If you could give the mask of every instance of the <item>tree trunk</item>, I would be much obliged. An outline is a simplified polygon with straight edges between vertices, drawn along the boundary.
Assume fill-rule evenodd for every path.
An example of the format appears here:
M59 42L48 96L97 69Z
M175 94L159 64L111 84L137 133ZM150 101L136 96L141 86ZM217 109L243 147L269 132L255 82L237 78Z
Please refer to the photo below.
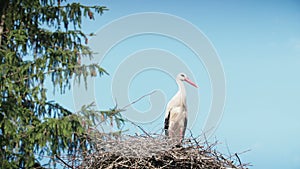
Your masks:
M1 17L0 28L0 47L1 45L2 39L2 35L4 27L4 22L5 16L3 13Z

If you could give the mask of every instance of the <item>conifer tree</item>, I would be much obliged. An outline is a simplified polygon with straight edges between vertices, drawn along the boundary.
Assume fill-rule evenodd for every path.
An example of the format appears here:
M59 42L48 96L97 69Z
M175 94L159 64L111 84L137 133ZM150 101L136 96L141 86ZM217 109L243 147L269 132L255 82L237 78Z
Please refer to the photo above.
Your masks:
M51 160L51 165L55 165L58 156L62 154L66 154L70 156L76 153L84 156L83 152L92 149L92 144L87 133L87 129L92 126L97 119L101 114L102 119L113 119L118 113L114 110L101 112L95 111L93 107L89 106L83 107L82 111L78 112L73 112L63 107L58 103L47 100L47 89L44 83L47 78L51 79L53 86L63 94L65 91L70 89L72 78L85 78L89 76L103 75L107 72L98 65L81 65L80 60L83 57L92 57L92 52L87 46L87 35L82 30L82 20L85 18L93 20L95 14L101 14L108 9L104 6L86 6L80 3L70 3L65 0L0 0L0 7L0 122L0 168L33 168L37 163L38 157L49 156ZM119 118L116 122L120 122Z

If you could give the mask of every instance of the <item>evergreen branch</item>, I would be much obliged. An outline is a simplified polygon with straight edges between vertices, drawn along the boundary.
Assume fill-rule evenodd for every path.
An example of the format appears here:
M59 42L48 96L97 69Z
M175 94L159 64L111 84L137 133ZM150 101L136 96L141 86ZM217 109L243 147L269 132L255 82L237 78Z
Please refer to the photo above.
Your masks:
M68 8L72 6L79 6L79 7L87 9L88 8L96 9L100 9L104 11L105 10L110 10L105 6L101 6L93 5L93 6L78 4L80 3L73 3L65 5L61 5L53 6L55 5L51 6L44 6L50 9L64 8Z
M75 66L70 66L67 68L63 69L61 68L51 69L47 71L42 73L44 75L46 75L52 73L59 72L63 72L68 71L72 69L80 69L84 67L86 67L86 65L77 65ZM37 77L37 76L41 74L33 74L30 76L26 76L23 78L13 82L16 83L20 83L22 81L27 80L31 78ZM3 75L2 77L3 79L10 78L15 75L20 73L18 72L14 72L7 75ZM101 68L100 70L104 71L102 72L108 75L108 71L107 73L104 69ZM88 65L91 66L95 66L95 64L90 64L92 65Z

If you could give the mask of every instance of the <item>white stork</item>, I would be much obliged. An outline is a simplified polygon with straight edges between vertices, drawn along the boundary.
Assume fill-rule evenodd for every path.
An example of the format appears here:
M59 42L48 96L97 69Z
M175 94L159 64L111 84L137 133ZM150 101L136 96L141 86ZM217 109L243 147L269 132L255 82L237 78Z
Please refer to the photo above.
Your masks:
M188 83L197 88L198 86L187 77L185 73L181 73L177 75L176 80L178 87L178 91L168 103L167 105L165 117L165 125L164 127L166 136L167 136L171 139L177 142L177 141L181 142L182 141L184 137L187 124L187 114L186 95L186 91L183 82L184 81L188 82Z

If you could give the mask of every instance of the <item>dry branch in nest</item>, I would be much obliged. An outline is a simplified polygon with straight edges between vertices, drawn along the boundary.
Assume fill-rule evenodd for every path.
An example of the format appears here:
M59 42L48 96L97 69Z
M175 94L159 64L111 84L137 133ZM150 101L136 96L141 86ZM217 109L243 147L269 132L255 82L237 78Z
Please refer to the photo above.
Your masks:
M80 168L101 169L111 168L112 169L118 168L131 169L141 168L145 169L162 168L168 169L181 168L217 169L244 168L246 166L242 164L237 154L235 154L236 160L227 159L213 148L217 143L209 144L206 141L201 143L199 139L193 138L185 139L180 147L178 146L172 141L161 135L132 136L111 137L102 135L97 139L95 140L97 147L95 152L89 155L84 158Z

